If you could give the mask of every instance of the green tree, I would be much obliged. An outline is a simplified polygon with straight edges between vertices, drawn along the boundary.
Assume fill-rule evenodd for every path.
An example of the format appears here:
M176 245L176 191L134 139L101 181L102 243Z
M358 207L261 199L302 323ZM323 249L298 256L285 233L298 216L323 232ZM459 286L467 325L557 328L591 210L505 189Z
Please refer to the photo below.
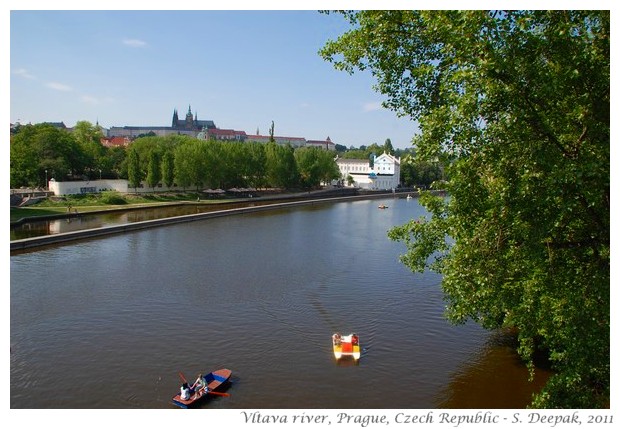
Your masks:
M174 156L172 152L166 152L163 156L161 167L161 176L164 183L169 189L174 183Z
M388 154L392 154L394 153L394 149L391 142L391 139L387 138L385 141L383 148L383 151Z
M135 139L131 144L130 148L137 153L140 161L140 166L143 172L148 171L148 165L151 159L151 154L154 152L158 152L162 153L165 152L164 145L165 137L155 136L146 136Z
M98 178L100 170L103 171L109 165L106 161L106 149L101 142L103 135L101 127L93 124L87 121L78 121L72 130L72 134L81 149L82 157L81 162L84 170L79 172L91 179Z
M270 143L274 143L275 142L274 133L274 123L273 120L269 129L269 141Z
M72 134L64 130L56 128L50 124L22 125L17 133L11 135L10 157L11 187L17 187L26 185L34 187L47 186L44 178L61 180L75 172L83 172L83 152Z
M298 171L300 175L300 183L302 187L310 188L318 186L320 183L320 168L319 153L320 149L311 147L312 148L300 148L295 150L294 154Z
M222 188L245 187L246 182L245 177L247 170L247 157L244 149L244 145L237 142L213 142L214 146L209 152L209 165L210 171L208 183L210 188Z
M362 145L359 149L351 148L342 154L342 158L351 159L367 159L371 161L373 156L379 156L384 152L384 148L375 143L374 143L369 146Z
M349 149L341 155L342 158L347 159L368 159L369 155L366 150L356 149Z
M319 161L319 174L320 182L326 184L330 184L332 180L336 180L340 179L340 171L336 162L334 154L330 151L319 150L321 151L318 155Z
M275 187L286 188L294 187L298 185L299 178L294 153L294 149L289 145L282 146L275 143L267 143L265 149L265 164L266 176L268 184Z
M182 143L176 147L174 152L175 172L175 177L178 185L185 188L191 185L195 186L196 191L200 191L207 182L209 176L213 182L217 173L212 169L217 167L217 163L212 161L209 165L209 152L216 142L193 139Z
M10 184L11 188L18 188L22 186L39 186L38 174L39 166L39 154L37 148L31 143L34 133L34 128L31 126L20 126L20 130L11 136L10 153Z
M227 147L224 143L216 141L210 141L206 142L198 141L197 154L200 164L197 168L196 180L201 186L206 185L212 188L217 188L222 187L227 188L236 185L235 180L235 176L236 172L234 163L239 160L233 154L231 149Z
M190 163L193 155L192 151L191 144L183 144L176 147L174 151L174 174L175 180L178 186L185 188L193 184L192 171Z
M131 148L136 151L140 160L140 167L142 171L148 173L149 169L149 164L152 158L152 154L156 153L161 165L167 154L173 154L177 146L198 140L193 137L182 135L159 136L149 133L138 138L131 143ZM170 177L170 171L169 169L167 179L171 180L170 185L173 184L174 179ZM163 180L164 172L160 170L159 180ZM174 170L168 163L166 168Z
M246 155L248 158L248 169L246 176L249 185L258 188L265 186L266 164L265 144L254 142L244 143L246 150Z
M150 153L147 170L146 179L147 184L153 189L160 182L162 177L161 162L159 154L156 150Z
M127 178L127 164L126 160L127 156L127 152L126 148L122 147L113 147L106 150L105 165L107 165L103 168L104 172L109 172L110 175L117 178Z
M340 172L334 158L332 153L319 148L311 147L303 147L295 150L294 154L301 185L308 188L318 187L323 183L328 183L332 180L340 178Z
M430 188L435 182L443 179L443 172L441 166L438 162L431 162L417 159L409 155L407 155L401 158L401 180L404 186L409 187L420 187L423 189Z
M457 324L471 319L490 329L515 328L519 334L519 352L533 370L533 354L537 348L546 350L555 373L531 404L536 407L592 408L609 406L610 376L610 11L402 11L343 12L353 29L326 44L320 53L342 71L370 70L377 80L376 88L388 97L385 106L419 122L421 134L413 140L420 160L444 162L448 179L448 200L425 195L420 200L431 215L392 229L389 236L408 245L402 261L413 270L433 269L443 274L442 286L447 300L447 317Z
M131 147L128 149L127 162L127 170L128 176L129 186L134 188L137 193L137 188L139 187L144 176L143 173L140 162L140 157L138 153L135 148Z

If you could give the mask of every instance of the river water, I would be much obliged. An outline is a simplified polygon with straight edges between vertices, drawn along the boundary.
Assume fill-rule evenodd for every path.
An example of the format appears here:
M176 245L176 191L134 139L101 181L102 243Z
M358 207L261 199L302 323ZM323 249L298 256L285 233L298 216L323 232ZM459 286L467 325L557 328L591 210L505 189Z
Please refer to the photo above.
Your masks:
M10 408L75 409L172 409L171 399L180 387L180 372L193 380L198 373L225 367L234 371L228 397L214 397L202 405L212 409L329 409L523 408L549 375L540 369L532 383L515 353L510 335L485 331L474 324L453 326L444 321L440 277L434 273L413 274L397 260L405 245L387 239L387 230L426 213L416 200L388 198L321 204L259 212L171 225L12 255L10 259ZM331 351L331 335L335 332L359 334L363 352L359 363L336 362ZM377 209L382 202L390 208Z
M121 209L105 211L80 213L76 215L55 219L43 219L35 217L29 221L11 226L10 235L11 241L44 236L67 233L116 225L120 225L158 219L198 214L226 210L236 209L251 206L272 205L274 201L256 199L252 202L231 202L181 204L149 207L137 209ZM289 200L294 202L296 199Z

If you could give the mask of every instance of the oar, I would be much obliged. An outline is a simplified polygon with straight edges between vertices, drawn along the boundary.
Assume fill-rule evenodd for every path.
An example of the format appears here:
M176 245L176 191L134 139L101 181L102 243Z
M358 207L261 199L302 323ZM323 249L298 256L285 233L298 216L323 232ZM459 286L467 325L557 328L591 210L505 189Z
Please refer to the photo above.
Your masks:
M186 378L185 377L182 373L183 372L180 372L178 373L181 379L184 383L188 383Z
M222 396L226 396L227 397L232 396L229 393L219 392L209 390L207 393L210 394Z

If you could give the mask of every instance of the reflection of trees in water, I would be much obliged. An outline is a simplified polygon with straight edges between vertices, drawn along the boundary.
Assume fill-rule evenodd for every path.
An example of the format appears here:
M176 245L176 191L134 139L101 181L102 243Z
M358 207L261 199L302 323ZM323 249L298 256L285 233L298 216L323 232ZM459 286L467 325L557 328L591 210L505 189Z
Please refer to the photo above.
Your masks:
M518 344L515 332L498 330L491 335L485 346L452 376L450 382L435 400L437 408L491 408L501 409L512 408L516 409L525 408L531 401L532 394L539 391L544 385L551 374L550 370L541 366L536 367L534 378L530 382L528 370L516 351ZM511 390L505 387L511 385Z

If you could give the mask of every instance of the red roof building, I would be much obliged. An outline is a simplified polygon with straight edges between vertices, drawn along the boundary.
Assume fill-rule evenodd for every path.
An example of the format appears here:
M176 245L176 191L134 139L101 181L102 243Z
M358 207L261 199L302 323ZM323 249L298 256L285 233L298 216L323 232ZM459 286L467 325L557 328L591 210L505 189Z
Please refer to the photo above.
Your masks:
M102 138L100 143L104 146L109 147L126 147L130 144L132 140L128 137L116 136L117 137Z
M205 139L221 140L226 141L245 141L248 135L243 131L239 131L231 129L224 129L214 128L212 129L207 129L205 134L199 133L199 139L203 134Z
M334 150L335 152L335 145L331 140L329 136L324 140L307 140L306 142L306 146L313 147L317 147L326 150Z

